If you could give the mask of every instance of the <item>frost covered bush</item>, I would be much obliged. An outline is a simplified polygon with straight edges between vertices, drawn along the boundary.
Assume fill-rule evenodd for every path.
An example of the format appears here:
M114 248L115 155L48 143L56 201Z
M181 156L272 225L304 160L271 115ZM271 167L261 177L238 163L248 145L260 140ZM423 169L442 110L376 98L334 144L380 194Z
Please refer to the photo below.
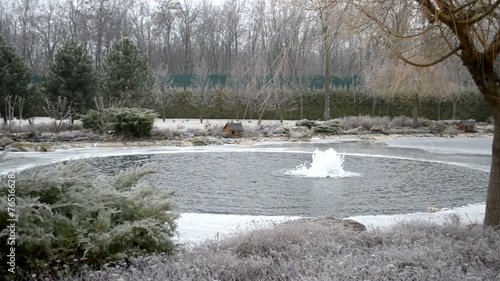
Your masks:
M40 168L35 171L22 172L16 175L16 210L19 216L15 249L17 273L24 276L44 272L50 276L64 269L77 269L83 266L100 266L106 263L122 260L153 253L162 253L171 254L175 246L171 238L175 235L176 223L176 215L169 212L172 208L171 193L149 184L138 181L146 175L156 171L150 167L134 168L121 172L114 177L100 175L97 169L91 167L88 161L73 162ZM7 219L7 189L3 187L0 191L0 223L2 227L0 234L0 241L6 241L9 234ZM7 245L3 244L0 254L0 260L6 261ZM8 278L6 262L2 262L0 269ZM2 182L8 182L3 177Z
M358 116L348 116L341 119L340 124L343 130L355 129L360 127L366 130L371 130L375 126L389 126L390 122L390 118L386 116L383 117L366 115Z
M87 271L73 280L153 280L357 280L498 280L500 276L500 232L480 226L437 225L426 222L407 222L386 230L375 230L358 232L324 221L299 220L278 225L270 229L259 229L220 240L213 240L183 251L172 257L157 255L131 260L129 268L109 268L103 271Z
M97 111L93 110L89 110L89 111L82 119L82 125L84 129L88 129L102 134L103 133L107 134L110 126L111 118L111 113L106 110L102 112Z
M223 135L223 126L221 125L215 125L211 126L206 126L205 128L207 129L208 135L216 137L222 137Z
M185 132L186 135L191 136L207 136L208 133L206 129L192 128L188 128Z
M395 117L393 117L391 124L392 127L400 128L407 127L412 127L413 123L413 119L410 117L402 115ZM424 122L429 120L425 118L421 117L419 117L417 122L418 124L417 125L418 127L422 127Z
M172 130L168 129L160 129L154 126L151 132L151 136L154 138L171 139L173 139L174 135Z
M341 127L343 130L347 130L356 128L360 127L359 117L357 116L347 116L343 118L342 118L340 122Z
M151 110L136 108L119 108L114 115L113 126L114 134L123 136L127 138L133 137L138 138L150 136L152 131L156 114Z
M391 124L392 127L400 128L407 127L411 127L413 123L412 118L402 115L394 117L393 118Z
M391 118L387 116L382 116L384 117L365 115L358 116L347 116L340 120L340 124L343 130L347 130L359 128L362 128L366 130L372 130L374 126L382 126L388 128L390 127L395 128L399 128L412 127L413 123L413 119L404 115L398 116ZM428 119L423 118L418 118L418 125L419 127Z
M377 117L374 117L376 126L377 125L379 125L383 126L388 127L390 126L391 118L387 116L382 116L384 117L375 116Z
M89 113L82 118L83 129L90 129L97 132L106 134L112 132L116 135L122 136L126 138L134 137L138 138L142 137L151 136L151 132L152 132L156 115L152 110L137 108L106 108L99 111L90 110Z

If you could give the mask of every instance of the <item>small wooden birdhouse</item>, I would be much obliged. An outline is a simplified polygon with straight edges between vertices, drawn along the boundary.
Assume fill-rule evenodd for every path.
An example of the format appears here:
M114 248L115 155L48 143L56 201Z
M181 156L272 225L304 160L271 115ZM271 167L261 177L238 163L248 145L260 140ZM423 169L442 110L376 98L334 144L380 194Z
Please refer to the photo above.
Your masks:
M459 129L465 132L474 132L475 130L476 121L474 120L462 120L458 125L458 129Z
M243 128L242 123L238 122L229 122L227 123L226 123L223 130L226 137L242 137L243 132Z

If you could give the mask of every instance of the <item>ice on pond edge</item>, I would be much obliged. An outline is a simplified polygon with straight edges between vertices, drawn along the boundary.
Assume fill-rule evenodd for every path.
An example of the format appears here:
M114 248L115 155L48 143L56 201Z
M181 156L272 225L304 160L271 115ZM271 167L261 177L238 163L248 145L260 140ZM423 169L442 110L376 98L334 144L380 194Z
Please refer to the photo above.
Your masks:
M253 229L257 226L272 226L276 223L302 218L298 216L259 216L245 215L223 214L189 213L182 213L178 221L179 242L184 243L198 243L217 238L221 239L233 233L239 233L242 231ZM409 222L416 220L439 224L450 223L454 220L458 220L461 224L469 224L476 223L481 224L484 217L485 207L485 203L478 203L456 208L434 212L422 212L406 214L390 215L365 215L348 217L366 226L368 231L376 229L382 229L390 227L401 222Z

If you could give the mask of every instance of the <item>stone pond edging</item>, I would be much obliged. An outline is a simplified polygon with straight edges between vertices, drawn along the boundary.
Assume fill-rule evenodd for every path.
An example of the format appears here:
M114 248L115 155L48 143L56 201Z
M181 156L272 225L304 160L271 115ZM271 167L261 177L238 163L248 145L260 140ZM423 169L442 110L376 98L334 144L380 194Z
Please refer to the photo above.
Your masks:
M457 124L450 121L426 121L421 128L393 128L382 125L375 125L368 129L361 126L353 129L343 130L338 120L322 121L301 120L296 122L295 126L275 126L271 128L263 126L255 131L246 133L240 138L226 138L221 135L213 136L209 135L205 132L201 132L200 135L186 134L181 134L170 138L157 136L142 139L126 140L108 135L104 136L88 132L77 131L71 132L63 132L59 134L43 133L35 136L26 133L14 134L0 134L0 150L15 152L49 152L59 149L91 147L132 147L155 146L177 146L181 147L202 146L210 146L228 144L251 145L258 142L275 141L306 142L316 139L350 139L375 140L394 139L402 137L461 137L466 138L489 137L493 135L493 127L486 123L478 123L475 132L463 132L458 130Z

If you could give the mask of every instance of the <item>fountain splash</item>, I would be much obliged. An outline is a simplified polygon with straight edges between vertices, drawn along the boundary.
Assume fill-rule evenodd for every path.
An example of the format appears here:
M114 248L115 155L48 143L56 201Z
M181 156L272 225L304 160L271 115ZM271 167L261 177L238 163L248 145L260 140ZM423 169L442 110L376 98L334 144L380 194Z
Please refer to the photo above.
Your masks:
M303 177L322 178L330 177L335 178L352 177L357 176L361 176L360 174L347 171L343 170L344 156L345 155L337 153L334 149L331 148L325 151L321 151L317 149L313 152L312 157L312 161L310 164L307 162L296 167L295 169L286 171L283 174L288 175Z

